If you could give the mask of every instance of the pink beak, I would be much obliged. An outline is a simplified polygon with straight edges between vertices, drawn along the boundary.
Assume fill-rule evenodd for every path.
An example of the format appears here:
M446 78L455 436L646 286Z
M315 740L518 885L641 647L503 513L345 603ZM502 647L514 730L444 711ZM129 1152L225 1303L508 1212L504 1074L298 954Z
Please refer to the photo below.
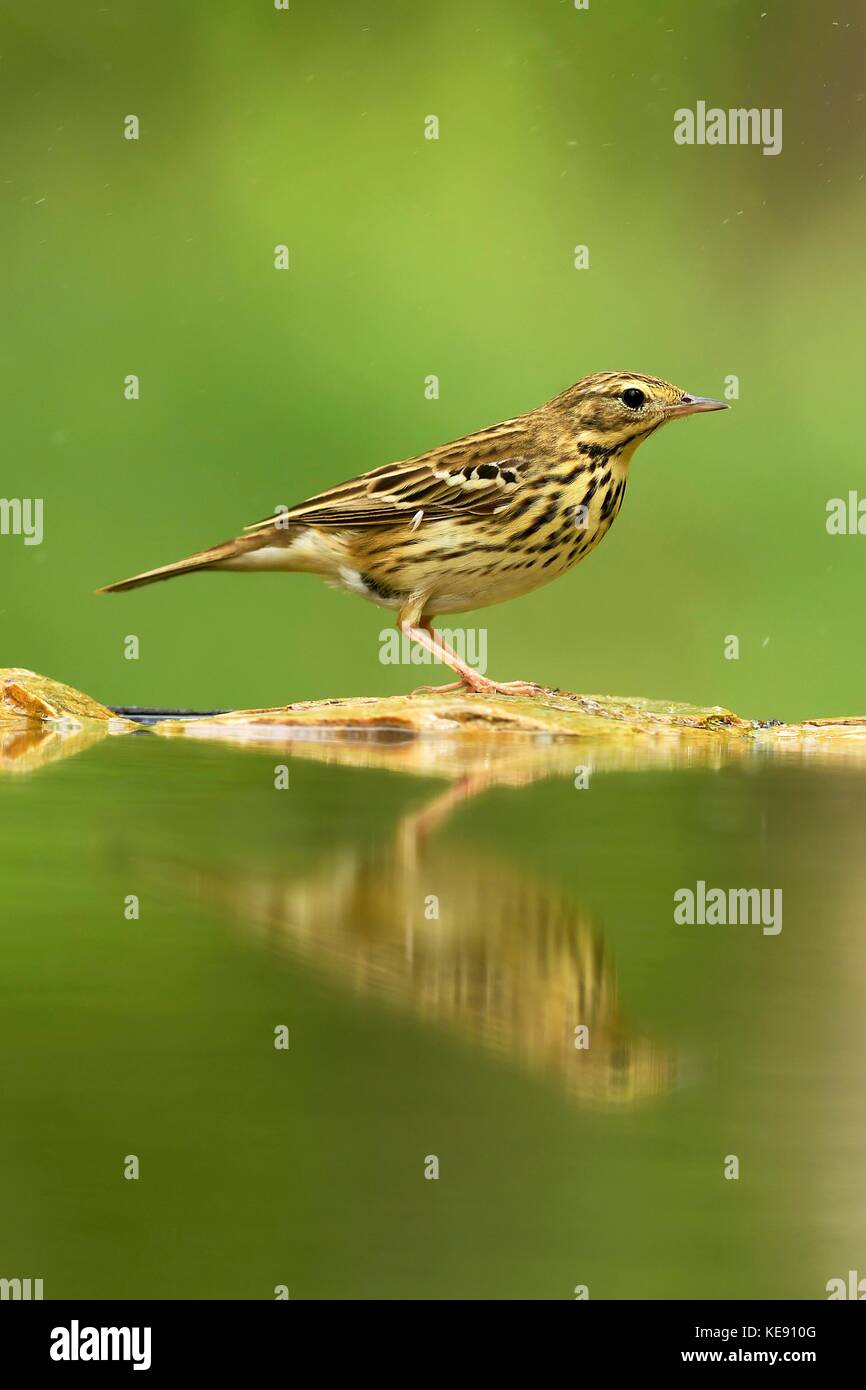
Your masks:
M710 398L692 396L685 394L677 405L669 408L667 412L668 416L672 418L690 415L692 414L729 408L728 403Z

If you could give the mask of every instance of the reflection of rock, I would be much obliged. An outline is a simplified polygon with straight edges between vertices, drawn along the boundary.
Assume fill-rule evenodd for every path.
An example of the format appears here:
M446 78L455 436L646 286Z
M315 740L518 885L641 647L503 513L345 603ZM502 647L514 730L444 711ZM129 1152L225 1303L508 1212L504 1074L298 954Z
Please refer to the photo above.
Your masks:
M93 727L65 730L21 720L18 725L0 723L0 774L32 772L53 762L73 756L102 741L106 734L102 729Z
M470 780L477 789L495 786L521 787L548 777L574 778L576 767L588 767L592 772L670 770L689 767L718 768L756 753L747 741L729 744L719 735L660 734L651 738L634 738L627 733L618 737L553 738L519 733L479 736L459 734L419 737L382 731L366 734L336 732L314 737L309 730L288 728L266 740L268 750L304 760L365 769L376 769L450 781ZM236 746L263 748L255 738L251 742L241 734L237 739L220 735L218 740ZM211 735L204 728L199 735L207 740ZM190 736L197 737L191 725Z
M577 1100L601 1103L632 1103L664 1092L675 1083L676 1059L650 1041L633 1035L619 1012L615 969L600 935L566 895L503 860L485 857L466 846L433 848L430 834L458 801L478 788L466 785L448 789L421 813L403 820L393 843L370 853L342 853L311 875L294 876L282 871L203 875L175 865L159 866L164 877L238 919L245 929L270 946L290 953L362 994L384 998L431 1023L449 1028L491 1051L556 1080ZM589 1048L575 1048L575 1030L581 1024L589 1028Z

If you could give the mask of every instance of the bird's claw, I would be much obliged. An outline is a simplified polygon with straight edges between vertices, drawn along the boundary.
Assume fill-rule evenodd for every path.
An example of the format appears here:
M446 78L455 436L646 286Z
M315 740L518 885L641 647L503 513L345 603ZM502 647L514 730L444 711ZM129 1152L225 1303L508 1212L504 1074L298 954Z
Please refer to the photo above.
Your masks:
M547 693L547 688L537 683L522 681L498 682L482 678L479 682L466 683L468 688L475 693L482 694L500 694L516 696L534 696Z
M421 686L412 691L411 695L426 693L440 694L462 692L482 695L501 694L516 696L535 696L540 694L549 693L547 688L536 683L523 681L497 682L473 673L471 677L467 677L456 682L439 686Z

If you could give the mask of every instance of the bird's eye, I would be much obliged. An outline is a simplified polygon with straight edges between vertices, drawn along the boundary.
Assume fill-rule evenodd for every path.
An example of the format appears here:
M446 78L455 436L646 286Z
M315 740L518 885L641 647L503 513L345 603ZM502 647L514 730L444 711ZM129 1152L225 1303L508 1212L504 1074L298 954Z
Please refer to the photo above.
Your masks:
M621 395L621 399L626 406L632 409L639 409L645 404L646 398L645 393L638 388L632 387L624 389Z

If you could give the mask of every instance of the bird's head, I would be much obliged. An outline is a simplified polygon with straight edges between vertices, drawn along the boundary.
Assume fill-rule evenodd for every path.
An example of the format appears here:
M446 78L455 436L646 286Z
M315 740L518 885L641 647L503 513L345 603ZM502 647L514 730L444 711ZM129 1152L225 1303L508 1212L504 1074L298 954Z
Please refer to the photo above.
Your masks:
M633 373L602 372L583 378L557 398L557 402L566 412L568 429L580 445L630 454L639 442L669 420L693 414L727 408L726 402L693 395L664 380Z

